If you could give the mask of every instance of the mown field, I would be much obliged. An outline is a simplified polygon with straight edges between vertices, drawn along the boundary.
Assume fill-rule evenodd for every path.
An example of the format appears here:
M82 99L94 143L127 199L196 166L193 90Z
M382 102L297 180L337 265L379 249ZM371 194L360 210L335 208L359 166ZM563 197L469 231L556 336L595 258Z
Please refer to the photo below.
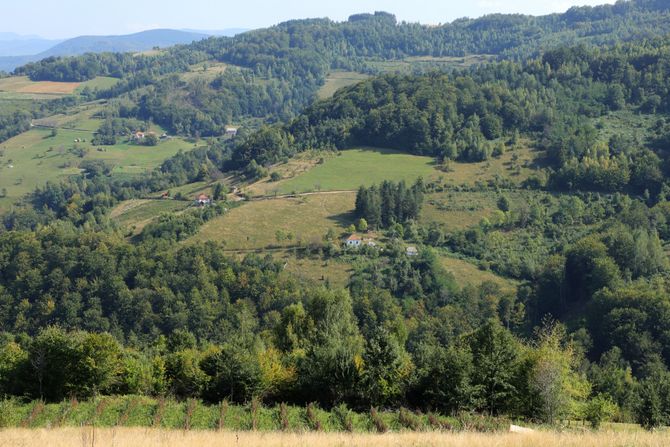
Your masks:
M439 167L432 157L413 155L391 149L371 148L361 148L344 150L336 153L320 153L306 154L285 164L274 167L271 171L277 172L282 179L274 183L267 178L244 189L252 195L266 195L300 193L315 191L355 190L362 185L369 186L387 180L413 182L419 177L423 177L426 182L437 180L444 185L453 186L470 186L498 178L509 178L515 183L520 183L534 173L543 154L528 147L527 142L518 149L506 152L502 156L481 162L473 163L449 162L446 167Z
M417 156L388 149L363 148L340 151L337 155L324 158L324 162L293 178L278 182L273 187L279 194L298 193L313 191L354 190L363 185L369 186L391 178L396 181L405 180L411 183L421 176L426 178L437 174L432 157Z
M299 197L252 201L234 209L225 214L206 223L191 241L213 241L224 242L227 249L236 250L248 250L278 247L291 247L302 243L307 244L315 240L320 242L328 229L333 228L338 235L355 220L351 213L354 208L355 193L329 194L325 193ZM284 234L283 238L277 239L277 230Z
M63 82L41 81L31 81L27 76L17 76L0 79L0 100L23 99L29 100L44 99L53 99L74 94L80 92L87 87L91 89L104 89L113 86L119 79L107 77L100 77L84 82Z
M348 71L334 71L327 76L324 84L317 93L318 99L325 99L333 96L336 91L344 87L355 84L369 78L369 76L364 74Z

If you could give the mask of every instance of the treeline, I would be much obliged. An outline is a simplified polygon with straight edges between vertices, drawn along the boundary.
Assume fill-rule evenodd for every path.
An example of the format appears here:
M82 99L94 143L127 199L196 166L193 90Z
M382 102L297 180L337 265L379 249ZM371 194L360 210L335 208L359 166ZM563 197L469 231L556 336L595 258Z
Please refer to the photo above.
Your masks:
M115 145L118 137L129 137L134 132L147 130L147 123L138 120L125 118L106 118L95 133L94 138L90 141L94 145Z
M289 76L318 77L327 68L345 67L354 60L365 58L398 59L409 56L464 56L468 54L499 54L518 57L538 54L538 49L585 42L602 45L625 41L641 36L663 36L667 31L668 5L658 0L636 0L594 7L572 8L565 13L536 17L517 15L491 15L476 19L463 19L437 27L402 22L398 23L393 15L383 12L353 15L347 21L339 23L324 19L294 20L269 28L247 32L231 38L212 38L190 44L173 47L158 55L92 54L69 58L49 58L16 69L16 74L27 74L34 80L79 81L102 75L122 78L132 73L145 72L155 75L187 70L187 66L209 58L244 66L265 72L272 71L279 77Z
M51 57L19 67L14 71L14 75L28 75L32 81L83 82L99 76L105 76L119 78L135 77L143 75L148 75L153 77L180 71L188 71L190 65L206 60L207 55L184 46L176 46L169 49L167 54L151 55L136 55L132 53L88 53L80 56L70 57Z
M408 221L417 219L422 205L424 189L423 181L419 179L409 189L403 180L397 184L391 181L384 181L378 187L374 185L370 187L361 186L357 192L355 206L355 213L356 217L363 219L374 228L387 228L396 223L402 224Z
M0 143L14 136L26 131L30 128L30 123L33 117L33 115L25 111L17 111L10 113L4 113L0 114Z

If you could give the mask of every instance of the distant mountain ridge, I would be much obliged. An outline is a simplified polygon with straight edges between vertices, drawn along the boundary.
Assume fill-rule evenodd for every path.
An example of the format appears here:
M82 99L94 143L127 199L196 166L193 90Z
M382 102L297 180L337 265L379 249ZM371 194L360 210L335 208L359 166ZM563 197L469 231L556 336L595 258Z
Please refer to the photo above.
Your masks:
M189 43L206 38L207 34L168 29L155 29L127 35L95 36L81 36L69 39L40 54L41 57L78 55L90 52L121 52L144 51L157 47L164 47Z
M22 55L14 53L0 58L0 70L9 72L19 66L53 56L74 56L90 52L132 52L149 50L155 47L167 47L182 44L186 44L207 38L212 34L168 29L155 29L127 35L99 36L81 36L66 40L53 42L46 48L36 54ZM15 43L30 42L29 40L23 40ZM0 40L0 55L3 43Z
M242 34L243 33L252 30L245 28L227 28L219 30L210 30L188 29L184 29L180 30L185 32L205 34L209 36L226 37L233 37L238 34Z
M47 39L40 36L32 35L24 35L8 32L0 32L0 57L15 56L21 56L31 54L36 54L45 51L62 42L65 39Z

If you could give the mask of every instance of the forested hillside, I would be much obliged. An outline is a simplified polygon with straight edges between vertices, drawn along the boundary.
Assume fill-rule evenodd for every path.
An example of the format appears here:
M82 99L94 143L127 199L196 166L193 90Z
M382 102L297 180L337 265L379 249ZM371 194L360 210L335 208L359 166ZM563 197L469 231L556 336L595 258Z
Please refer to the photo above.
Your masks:
M111 98L149 84L157 87L149 93L140 90L130 97L137 106L124 112L143 119L151 119L175 132L202 136L219 135L223 132L222 122L247 116L275 119L294 115L310 103L330 69L347 69L375 73L380 70L373 61L398 60L412 56L428 56L436 58L474 54L494 55L506 59L523 59L558 46L579 43L601 45L663 35L670 31L669 8L663 1L638 0L596 7L573 8L566 13L539 17L515 15L494 15L472 20L466 19L436 27L399 22L389 13L360 14L340 23L324 19L292 21L269 28L241 34L232 38L210 38L190 45L174 47L158 54L138 57L130 54L90 54L75 58L50 58L18 68L14 73L28 75L32 80L83 81L99 76L113 76L124 80L111 90L98 92L97 97ZM185 82L179 79L159 80L157 76L186 71L189 66L204 61L218 61L244 68L241 73L225 73L210 82ZM168 91L182 93L169 96ZM165 114L157 109L169 109Z

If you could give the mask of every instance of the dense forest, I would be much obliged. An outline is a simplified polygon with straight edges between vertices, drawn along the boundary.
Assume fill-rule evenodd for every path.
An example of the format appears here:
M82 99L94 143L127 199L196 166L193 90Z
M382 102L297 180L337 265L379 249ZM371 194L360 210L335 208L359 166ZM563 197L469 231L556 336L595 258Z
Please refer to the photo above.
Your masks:
M233 139L209 139L204 147L176 154L144 176L116 178L107 162L82 162L79 175L37 187L24 202L3 215L0 230L0 396L52 400L101 394L141 394L220 401L344 405L357 409L402 407L447 413L478 412L552 423L564 419L636 421L648 429L670 424L670 267L666 248L670 238L670 118L670 39L660 36L670 24L667 2L638 0L542 17L492 16L435 27L398 23L390 14L358 15L343 23L321 20L294 21L232 38L211 39L148 56L109 54L47 59L16 70L35 79L79 81L105 74L122 80L109 90L90 92L91 97L109 100L95 144L109 144L152 121L181 136L216 137L232 119L261 117L271 123ZM388 147L431 158L447 173L450 161L476 162L494 159L531 143L541 165L524 181L499 177L464 187L420 179L411 185L391 179L358 189L353 213L361 231L374 230L385 240L383 250L367 246L357 254L345 253L335 233L295 248L323 263L353 256L352 276L344 288L297 278L269 255L231 256L223 243L199 243L189 239L205 223L243 204L226 202L220 189L214 205L160 215L136 234L129 234L110 218L109 211L120 202L196 182L219 180L224 172L248 180L267 175L266 167L311 149L336 151L358 145ZM491 53L507 60L462 70L380 75L338 91L331 99L313 102L315 91L333 67L375 72L369 61L413 56L461 56L467 53ZM495 198L496 212L465 229L420 220L430 196L446 192L481 192ZM446 251L514 281L514 289L490 281L462 287L440 262L437 253ZM604 139L597 120L619 111L654 119L648 133L639 139L618 131ZM194 64L214 60L231 65L210 81L180 77ZM31 114L11 113L0 116L7 137L24 129ZM510 194L528 194L512 206Z
M409 23L398 23L393 15L382 12L355 15L341 23L323 19L289 21L270 28L244 33L233 38L213 38L168 49L154 55L112 54L91 54L67 58L49 58L17 68L15 74L28 75L31 79L80 82L100 76L110 76L122 79L114 88L93 92L99 98L125 97L134 104L123 109L122 116L152 120L174 133L196 136L221 135L226 124L244 117L255 117L274 121L296 115L312 102L317 90L331 69L351 69L375 74L379 71L372 62L382 60L398 60L409 56L462 57L471 54L495 55L500 58L522 60L539 54L539 48L548 49L580 42L591 45L608 45L633 39L661 36L670 31L670 10L665 2L653 0L636 0L595 7L572 8L565 13L538 17L515 15L493 15L471 20L464 19L436 27ZM190 66L207 61L217 61L235 66L238 70L228 70L214 80L190 82L168 75L188 71Z

